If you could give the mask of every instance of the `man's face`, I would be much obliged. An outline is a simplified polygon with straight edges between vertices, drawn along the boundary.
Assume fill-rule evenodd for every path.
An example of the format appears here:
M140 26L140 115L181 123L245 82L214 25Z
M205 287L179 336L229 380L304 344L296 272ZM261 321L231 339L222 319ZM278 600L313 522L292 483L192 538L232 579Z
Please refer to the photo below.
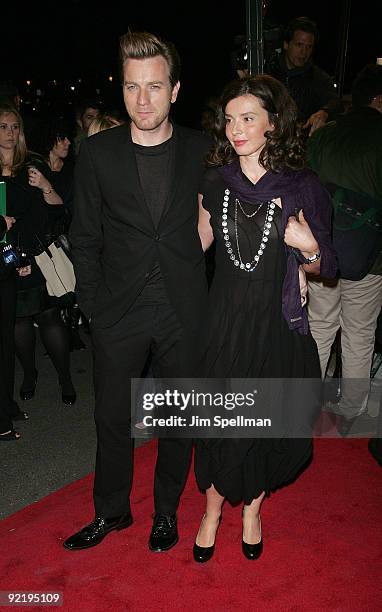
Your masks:
M303 67L309 60L312 54L314 43L314 34L298 30L296 30L290 42L288 43L284 41L285 58L288 69Z
M90 125L94 119L98 117L100 113L98 109L90 107L89 107L87 108L86 108L82 116L81 117L82 126L84 131L87 133Z
M125 61L123 69L123 93L125 105L134 127L140 131L159 131L161 127L167 123L171 105L176 100L179 88L179 82L172 88L170 83L168 62L161 56L151 58L139 59L129 59Z

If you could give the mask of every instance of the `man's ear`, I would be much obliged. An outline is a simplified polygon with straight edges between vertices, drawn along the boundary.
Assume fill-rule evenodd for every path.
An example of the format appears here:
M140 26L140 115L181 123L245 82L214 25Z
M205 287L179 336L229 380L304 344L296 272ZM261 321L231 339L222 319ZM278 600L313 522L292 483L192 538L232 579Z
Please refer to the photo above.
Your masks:
M180 87L180 82L178 81L175 85L172 90L171 101L171 103L174 103L176 101Z

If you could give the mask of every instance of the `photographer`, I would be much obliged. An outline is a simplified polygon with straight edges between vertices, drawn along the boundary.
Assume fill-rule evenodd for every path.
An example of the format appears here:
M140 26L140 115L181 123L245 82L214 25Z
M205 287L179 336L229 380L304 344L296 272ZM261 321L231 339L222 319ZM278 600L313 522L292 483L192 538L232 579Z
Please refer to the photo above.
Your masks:
M20 439L20 434L13 429L13 421L28 420L28 414L20 411L13 398L14 384L14 367L15 357L14 332L16 305L16 269L20 276L27 276L30 272L30 266L18 268L14 250L11 246L2 244L0 259L0 441L10 441ZM6 232L10 230L15 222L15 217L0 215L0 241L4 238Z
M315 23L306 17L299 17L291 20L286 26L283 37L283 48L282 53L276 53L265 62L264 72L269 74L283 83L294 100L298 108L300 120L309 135L328 121L334 118L342 109L341 103L337 95L332 78L314 63L312 57L315 45L318 40L319 33Z

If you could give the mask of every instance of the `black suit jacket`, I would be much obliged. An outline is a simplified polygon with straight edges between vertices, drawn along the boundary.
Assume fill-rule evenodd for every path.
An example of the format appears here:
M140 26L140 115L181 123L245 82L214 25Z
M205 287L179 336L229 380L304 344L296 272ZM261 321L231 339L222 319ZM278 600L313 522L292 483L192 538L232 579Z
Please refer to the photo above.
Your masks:
M74 214L70 232L77 285L76 292L80 308L96 327L106 328L113 325L127 312L144 286L155 261L159 262L168 295L183 326L192 332L198 326L206 296L205 261L197 231L198 215L197 191L204 166L204 158L211 142L200 132L174 125L175 153L175 176L161 220L156 230L141 189L129 124L101 132L83 141L75 170Z

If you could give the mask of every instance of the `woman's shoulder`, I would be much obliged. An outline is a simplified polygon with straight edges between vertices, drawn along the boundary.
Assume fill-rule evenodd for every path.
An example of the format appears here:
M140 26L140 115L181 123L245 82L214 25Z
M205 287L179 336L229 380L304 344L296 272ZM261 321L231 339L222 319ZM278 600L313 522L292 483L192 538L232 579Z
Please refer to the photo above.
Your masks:
M221 176L217 167L209 167L205 169L204 174L202 180L202 185L206 188L210 189L214 188L218 189L223 187L223 181Z
M288 170L283 173L289 184L287 191L296 194L310 194L315 192L318 193L326 191L317 174L312 169L305 167L299 170Z
M23 165L27 166L36 165L38 168L47 166L48 167L49 167L43 156L36 152L32 151L28 151L28 153L25 160L25 164Z
M210 212L216 211L222 200L222 195L224 191L224 183L217 168L213 167L206 169L199 188L200 193L203 195L203 207Z

